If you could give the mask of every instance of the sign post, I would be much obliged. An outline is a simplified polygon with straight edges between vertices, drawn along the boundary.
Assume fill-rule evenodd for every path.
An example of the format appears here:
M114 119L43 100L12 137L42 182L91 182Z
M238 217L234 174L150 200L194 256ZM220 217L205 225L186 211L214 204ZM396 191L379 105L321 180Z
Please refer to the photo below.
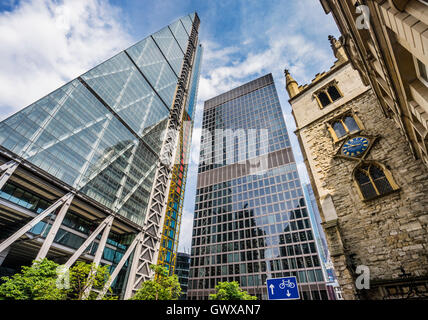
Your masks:
M300 299L297 283L297 280L295 276L291 277L277 278L267 279L266 282L268 294L268 300L293 300Z

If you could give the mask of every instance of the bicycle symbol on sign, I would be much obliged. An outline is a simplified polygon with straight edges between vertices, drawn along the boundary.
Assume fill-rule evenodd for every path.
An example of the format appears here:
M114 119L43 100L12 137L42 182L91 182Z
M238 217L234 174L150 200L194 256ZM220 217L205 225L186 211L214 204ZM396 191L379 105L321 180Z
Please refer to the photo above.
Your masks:
M285 289L285 287L292 288L296 287L294 283L289 280L291 279L285 280L285 278L282 282L282 283L279 284L279 288L281 289Z

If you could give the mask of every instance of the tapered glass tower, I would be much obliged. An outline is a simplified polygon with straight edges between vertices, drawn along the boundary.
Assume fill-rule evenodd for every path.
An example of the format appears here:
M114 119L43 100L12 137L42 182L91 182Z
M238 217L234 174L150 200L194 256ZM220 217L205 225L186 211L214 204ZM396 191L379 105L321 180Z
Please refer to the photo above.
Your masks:
M190 276L188 294L188 299L207 299L210 293L214 293L216 284L226 281L238 281L243 289L263 299L267 298L266 279L287 276L296 276L302 299L328 299L324 278L310 220L283 115L272 76L268 74L205 102L204 108L202 137L193 226Z
M78 259L93 261L98 264L109 264L114 279L113 289L129 298L144 281L152 276L148 266L153 263L163 264L173 272L177 247L183 195L187 169L184 161L188 154L192 127L202 49L198 42L199 17L195 13L183 17L99 65L0 123L0 273L14 273L22 264L30 264L32 259L47 257L70 266Z

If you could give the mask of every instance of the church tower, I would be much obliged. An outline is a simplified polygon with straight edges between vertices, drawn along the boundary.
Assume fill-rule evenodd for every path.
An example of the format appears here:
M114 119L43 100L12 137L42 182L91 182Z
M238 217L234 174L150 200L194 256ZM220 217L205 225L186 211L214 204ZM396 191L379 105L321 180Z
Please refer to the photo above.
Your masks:
M341 39L337 40L330 35L331 45L337 61L328 71L318 74L311 83L300 87L299 91L292 90L291 75L286 72L286 83L296 124L296 131L317 201L333 262L345 299L374 299L419 297L423 293L418 288L428 288L428 213L428 171L421 160L415 160L406 140L393 120L384 114L376 96L371 88L363 83L358 72L347 58Z

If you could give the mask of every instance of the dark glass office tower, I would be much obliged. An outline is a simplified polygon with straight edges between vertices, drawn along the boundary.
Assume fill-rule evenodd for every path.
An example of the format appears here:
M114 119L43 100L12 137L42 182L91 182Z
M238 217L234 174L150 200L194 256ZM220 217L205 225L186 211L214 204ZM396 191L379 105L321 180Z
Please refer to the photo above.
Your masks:
M321 219L316 201L315 195L311 186L308 182L307 184L303 184L303 191L306 201L307 207L311 221L312 226L315 239L320 258L321 265L324 273L324 277L326 281L327 291L331 300L341 299L341 290L336 277L334 269L332 264L327 242L325 234L321 224Z
M175 272L178 277L181 288L181 294L179 299L182 300L186 300L187 298L188 282L189 278L190 260L190 254L183 252L178 252L177 255L176 261Z
M201 148L194 217L188 299L207 299L210 293L214 292L217 283L223 281L238 281L243 289L263 299L267 299L266 279L287 276L297 276L302 299L328 299L323 273L301 184L272 75L268 74L205 102L203 118Z
M194 13L183 17L87 72L0 123L0 274L13 273L36 258L48 257L69 267L78 259L109 265L114 279L113 288L126 297L132 296L142 283L153 275L148 265L159 263L169 268L172 274L175 262L183 196L187 168L183 164L188 155L202 50L198 42L199 17Z

